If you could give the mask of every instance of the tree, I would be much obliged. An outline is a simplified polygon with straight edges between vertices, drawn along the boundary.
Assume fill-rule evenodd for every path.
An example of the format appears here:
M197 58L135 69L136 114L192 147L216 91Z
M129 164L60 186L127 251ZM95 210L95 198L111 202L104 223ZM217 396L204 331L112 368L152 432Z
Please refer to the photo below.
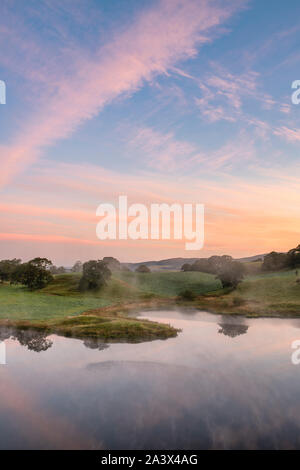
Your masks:
M293 269L294 269L300 266L300 246L299 244L296 248L292 249L287 253L288 265Z
M192 265L188 263L186 263L182 265L181 270L181 271L185 272L192 271Z
M79 290L83 291L100 289L103 285L105 285L107 280L109 280L111 276L111 272L107 266L105 262L98 260L91 260L83 264L83 273L79 285Z
M121 271L126 272L131 272L131 271L128 266L124 265L121 265Z
M12 260L4 260L0 261L0 282L11 281L12 281L12 279L13 273L16 268L21 262L21 260L16 258Z
M120 271L121 269L121 264L116 258L112 257L105 257L104 256L103 261L107 266L110 270L111 271Z
M140 273L149 273L152 271L145 265L141 265L137 267L135 271L135 272Z
M64 274L66 272L64 267L62 266L58 267L53 265L53 266L50 267L50 270L51 274L55 275L56 274Z
M236 288L239 283L243 280L245 267L244 269L243 264L237 261L231 261L229 264L229 262L220 268L218 275L215 277L221 281L223 288L228 287Z
M53 277L48 269L52 262L45 258L36 258L26 263L19 264L14 271L12 277L12 282L20 283L26 286L31 290L41 289L46 286L49 282L53 280Z
M187 271L192 271L203 272L207 273L216 274L227 264L233 261L232 257L227 255L219 256L216 255L209 258L200 258L191 265L187 264L182 265L182 270Z
M289 257L288 254L284 253L279 253L274 251L264 256L264 260L262 266L262 270L265 271L274 271L283 269L287 267L288 267L289 261ZM290 258L291 260L293 255L291 253ZM290 253L293 251L292 249Z
M29 261L29 263L39 268L44 269L48 269L53 265L51 261L50 260L46 258L37 257Z
M72 268L71 269L72 272L77 273L81 273L83 269L83 265L81 261L76 261Z

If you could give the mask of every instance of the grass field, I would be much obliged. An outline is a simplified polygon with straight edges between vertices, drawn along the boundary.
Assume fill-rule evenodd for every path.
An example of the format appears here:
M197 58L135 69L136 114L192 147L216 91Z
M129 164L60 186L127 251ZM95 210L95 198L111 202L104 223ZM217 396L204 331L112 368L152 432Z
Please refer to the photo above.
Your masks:
M211 291L215 291L221 288L221 284L220 281L216 280L214 275L197 272L159 272L142 274L130 272L113 273L115 277L125 282L129 285L141 291L155 294L166 297L173 297L178 295L185 290L190 290L197 295L200 295Z
M300 284L296 282L297 278L294 271L285 271L281 272L264 274L261 273L254 276L249 276L240 284L236 290L225 296L210 299L202 301L202 306L209 308L210 304L214 311L225 313L239 313L255 315L300 315Z
M69 316L74 331L84 331L89 334L97 329L106 337L124 337L128 339L132 335L143 333L150 338L152 334L164 335L174 334L171 330L162 332L152 326L144 325L139 322L133 325L132 318L126 317L126 313L134 306L149 305L153 302L175 302L178 295L185 290L192 291L198 296L193 305L199 308L218 313L229 313L251 315L300 315L300 284L296 282L296 276L294 270L275 273L248 275L235 291L225 294L220 283L213 275L195 272L160 272L141 274L130 272L122 272L114 273L113 277L102 290L83 295L77 289L80 276L73 274L58 275L47 287L39 291L31 292L20 286L0 285L0 320L4 320L50 324L63 331L70 331L71 325L62 324ZM90 318L91 325L76 323L77 316L86 312L98 317L96 323ZM115 306L112 315L106 311L111 306ZM102 314L105 318L105 326L99 319Z
M80 296L67 296L49 295L41 292L30 292L25 288L20 286L0 285L0 319L21 320L46 321L55 318L62 318L71 315L77 315L89 309L104 306L109 303L103 299Z

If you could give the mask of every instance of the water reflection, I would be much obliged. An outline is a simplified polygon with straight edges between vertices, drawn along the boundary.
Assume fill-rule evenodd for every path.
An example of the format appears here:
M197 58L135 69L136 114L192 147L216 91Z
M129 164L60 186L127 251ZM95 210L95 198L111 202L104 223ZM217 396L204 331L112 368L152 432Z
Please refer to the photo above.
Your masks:
M240 324L228 323L228 319L227 321L223 323L219 323L220 328L218 331L218 333L234 338L238 336L243 335L247 333L249 327L248 325Z
M8 339L11 339L18 342L21 346L26 346L28 350L39 352L46 351L53 346L53 341L49 338L49 334L40 331L35 329L24 329L7 326L0 326L0 341L4 341ZM109 348L109 344L105 343L101 340L97 338L88 338L82 341L86 348L92 349L96 349L100 351L104 350Z
M96 338L88 338L83 341L84 346L87 348L92 349L96 349L100 351L104 350L108 348L109 348L109 344L102 342L100 339Z
M0 327L0 342L10 338L19 342L20 345L25 346L32 351L39 352L46 351L54 345L52 340L48 339L48 335L43 332L37 330L29 329L19 329L12 327Z
M300 320L260 319L245 319L238 317L215 316L204 312L168 311L144 312L142 316L169 323L183 330L176 338L139 344L107 344L97 340L81 340L50 336L53 346L40 354L32 354L27 345L28 335L20 342L7 343L8 366L0 368L0 449L29 449L61 448L116 449L300 449L300 368L291 364L291 341L300 338ZM15 336L16 332L0 330L2 338Z

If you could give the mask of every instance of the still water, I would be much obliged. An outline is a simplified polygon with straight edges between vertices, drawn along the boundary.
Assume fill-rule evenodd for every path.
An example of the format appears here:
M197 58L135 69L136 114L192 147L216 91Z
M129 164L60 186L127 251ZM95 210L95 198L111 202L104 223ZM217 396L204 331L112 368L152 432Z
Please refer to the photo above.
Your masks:
M141 312L141 316L172 324L183 331L175 338L138 344L105 344L53 336L46 338L30 332L18 332L0 329L0 339L6 339L7 365L0 365L0 449L245 449L300 448L300 367L291 363L291 342L300 338L300 320L284 319L248 319L212 315L191 310Z

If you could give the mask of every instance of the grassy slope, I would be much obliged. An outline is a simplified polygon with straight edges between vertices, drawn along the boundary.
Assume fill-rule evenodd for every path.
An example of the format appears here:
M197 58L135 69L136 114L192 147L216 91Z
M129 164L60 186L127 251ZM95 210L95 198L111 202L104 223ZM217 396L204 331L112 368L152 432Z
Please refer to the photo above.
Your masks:
M99 292L95 292L85 295L81 294L77 289L79 279L79 275L67 275L56 276L53 282L43 289L37 292L30 292L25 288L20 286L0 285L0 319L22 320L47 321L50 319L57 319L72 315L78 315L88 310L106 306L115 303L132 300L137 300L145 298L145 293L141 293L136 289L125 283L113 278L106 287Z
M0 285L0 319L23 320L46 321L53 318L62 318L71 315L79 314L89 309L107 305L109 303L103 299L80 296L65 296L49 295L41 292L30 292L25 288L18 286Z
M240 296L250 304L255 305L259 303L262 309L272 312L283 312L287 311L291 312L300 313L300 286L296 281L297 278L294 271L288 271L288 272L265 274L267 275L258 275L247 280L238 287L236 295Z
M159 272L142 274L130 272L122 272L118 273L114 273L115 277L140 290L141 291L155 294L160 296L169 297L177 296L181 292L188 289L194 292L198 295L208 292L220 289L222 284L217 280L215 280L215 276L209 274L197 272Z
M296 281L295 271L285 271L276 273L260 274L247 277L238 287L236 290L225 296L207 298L200 301L202 308L207 308L218 312L227 313L238 313L256 315L300 315L300 286Z

